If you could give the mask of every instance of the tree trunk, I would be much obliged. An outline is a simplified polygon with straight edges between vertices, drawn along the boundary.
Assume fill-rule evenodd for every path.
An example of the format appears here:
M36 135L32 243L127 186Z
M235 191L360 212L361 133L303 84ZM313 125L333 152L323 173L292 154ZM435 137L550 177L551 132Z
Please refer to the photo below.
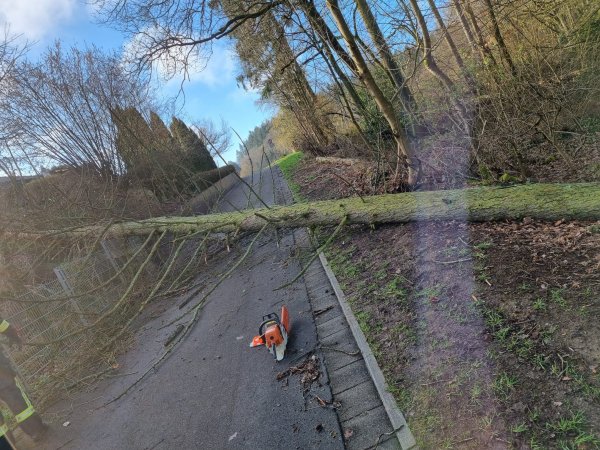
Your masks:
M312 0L301 0L297 2L315 31L328 46L335 51L343 62L348 66L353 73L357 76L359 75L357 67L354 61L337 40L336 36L334 34L316 8Z
M359 78L362 81L390 126L397 148L396 177L399 173L402 162L406 164L408 171L407 185L412 186L416 185L419 175L420 162L416 156L413 149L409 143L405 132L393 106L378 86L363 57L339 7L337 0L327 0L326 4L332 15L333 20L347 45L352 59L356 68Z
M446 41L453 55L458 67L471 90L472 90L475 85L473 78L469 73L454 41L447 28L434 0L428 0L430 8L435 18L439 28L443 34Z
M486 63L496 64L496 61L490 49L486 43L481 30L478 24L477 19L471 7L467 1L464 9L468 17L473 28L473 35L475 39L477 45L482 55L483 61ZM457 0L455 1L459 2L462 0Z
M367 138L354 113L354 109L347 97L346 92L347 90L355 103L355 108L360 108L361 111L364 110L364 106L354 87L338 65L330 51L326 54L321 48L319 51L332 76L334 83L338 86L340 98L356 130L368 149L375 154L375 151L371 144Z
M473 33L465 15L464 10L459 0L452 0L452 3L456 11L462 26L463 32L464 32L468 42L474 51L479 50L476 43ZM478 56L482 57L480 51L475 53Z
M413 95L410 89L407 85L402 71L394 58L391 50L366 0L354 0L374 44L389 75L400 93L400 97L406 113L410 116L416 109L416 103Z
M338 225L346 216L348 224L367 224L404 223L429 220L475 222L509 220L518 220L527 217L540 220L600 220L600 183L582 183L578 184L533 184L508 187L483 187L466 189L417 192L331 200L297 204L291 206L255 209L238 212L185 217L166 217L116 224L109 227L95 226L57 233L38 233L12 232L5 229L3 239L30 239L45 237L52 239L70 239L95 237L104 232L106 238L148 234L154 230L161 232L166 230L178 235L202 232L223 233L260 230L268 220L274 227L285 228Z
M490 17L492 28L494 32L494 36L500 50L500 52L503 58L508 65L513 76L516 76L517 72L514 64L506 45L501 32L499 26L493 7L491 0L484 0L484 2Z
M432 53L432 47L431 40L426 21L416 0L409 0L417 21L421 30L422 35L424 59L426 68L437 78L447 90L451 101L456 109L465 131L468 133L470 129L468 114L464 106L456 98L457 93L453 82L438 66Z

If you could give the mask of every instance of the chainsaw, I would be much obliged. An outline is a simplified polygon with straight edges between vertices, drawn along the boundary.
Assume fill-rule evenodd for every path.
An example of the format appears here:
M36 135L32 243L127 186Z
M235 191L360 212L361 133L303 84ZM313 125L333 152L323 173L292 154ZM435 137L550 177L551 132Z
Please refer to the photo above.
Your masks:
M285 352L288 340L288 335L291 330L288 310L286 306L282 306L281 317L275 313L271 313L263 316L263 320L259 327L259 335L255 336L250 344L250 348L265 345L269 351L274 357L276 361L281 361L284 357Z

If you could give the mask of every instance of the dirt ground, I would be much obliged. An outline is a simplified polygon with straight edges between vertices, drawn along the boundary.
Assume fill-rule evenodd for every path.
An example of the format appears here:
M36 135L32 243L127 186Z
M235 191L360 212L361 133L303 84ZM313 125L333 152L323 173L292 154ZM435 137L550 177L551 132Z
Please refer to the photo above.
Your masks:
M526 219L521 222L470 224L465 222L427 223L378 227L349 227L328 251L330 261L385 374L389 384L422 449L452 448L585 449L600 448L600 301L600 224L571 222L544 223ZM366 176L357 167L330 163L325 166L308 160L301 162L294 176L302 198L318 199L357 195Z

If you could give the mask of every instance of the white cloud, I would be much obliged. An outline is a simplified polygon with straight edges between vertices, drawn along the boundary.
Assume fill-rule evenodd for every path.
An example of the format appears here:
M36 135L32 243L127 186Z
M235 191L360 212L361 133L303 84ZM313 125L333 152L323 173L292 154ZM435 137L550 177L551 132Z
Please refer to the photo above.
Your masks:
M187 72L185 82L193 84L199 84L212 89L227 86L235 83L236 73L236 61L235 53L229 48L218 44L213 47L212 52L200 55L190 54L186 61L187 65ZM168 80L168 87L179 87L184 79L183 69L185 65L181 63L181 55L170 55L159 59L155 64L155 68L158 75L164 79Z
M191 68L189 76L191 82L198 82L210 87L217 87L227 85L235 80L235 74L236 66L235 53L229 48L215 44L213 51L204 64L200 63Z
M22 35L26 38L33 40L40 39L54 28L72 17L77 6L77 0L0 0L0 26L6 24L10 27L10 31L14 34Z
M211 47L179 46L173 46L166 52L159 54L153 62L153 70L160 79L167 81L168 87L180 86L185 77L185 82L198 83L210 88L221 87L235 82L236 70L236 59L235 52L229 47L222 43L216 43ZM161 42L164 37L161 30L155 29L148 29L140 33L124 44L124 63L133 62L142 59L149 53L154 53L157 46L157 42ZM188 38L182 37L181 41L186 42Z
M260 97L261 89L259 88L244 89L243 87L238 87L227 94L227 98L237 103L241 103L251 101L257 101Z

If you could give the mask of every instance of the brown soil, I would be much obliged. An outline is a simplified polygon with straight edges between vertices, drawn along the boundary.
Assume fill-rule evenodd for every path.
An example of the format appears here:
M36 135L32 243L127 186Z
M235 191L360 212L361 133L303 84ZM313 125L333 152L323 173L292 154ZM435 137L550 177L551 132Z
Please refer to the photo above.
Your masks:
M328 252L331 264L375 353L389 384L421 447L427 449L450 448L557 448L590 449L600 446L600 329L598 325L600 276L600 225L574 222L540 223L527 220L517 223L468 224L459 222L425 223L382 227L374 230L363 227L349 227ZM315 163L305 162L298 169L295 179L303 196L314 200L314 193L349 195L355 193L338 176L325 177L322 167L314 178ZM353 178L344 165L334 169L343 177Z
M325 200L364 195L371 195L383 192L375 190L372 185L372 178L376 175L376 170L373 164L360 160L353 160L352 164L336 163L333 157L332 161L320 162L310 158L304 158L300 163L301 170L296 171L294 180L301 188L301 195L305 198L312 200Z

